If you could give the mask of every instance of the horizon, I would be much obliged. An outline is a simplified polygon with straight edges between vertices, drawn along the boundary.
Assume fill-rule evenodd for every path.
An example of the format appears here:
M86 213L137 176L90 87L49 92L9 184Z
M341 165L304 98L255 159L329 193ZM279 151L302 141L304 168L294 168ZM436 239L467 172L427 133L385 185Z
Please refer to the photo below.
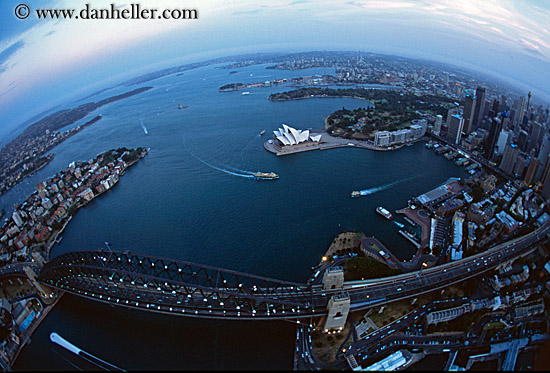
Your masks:
M465 69L506 82L519 91L532 92L534 101L548 104L550 96L550 32L544 20L550 18L550 5L528 0L506 1L489 1L479 5L473 0L435 2L431 0L418 1L407 0L382 2L373 0L322 2L280 0L276 2L230 1L189 1L184 4L169 0L157 2L145 1L140 3L142 8L169 8L183 7L198 10L198 19L162 20L38 20L32 10L36 7L82 9L86 2L52 1L44 2L30 1L31 14L28 19L18 20L13 13L18 1L11 0L0 6L6 22L0 28L0 139L4 142L29 123L30 119L77 101L95 92L140 75L183 64L254 53L276 53L280 54L319 51L359 51L443 63L459 69ZM107 8L111 2L103 0L89 2L93 8ZM130 7L122 3L118 8Z

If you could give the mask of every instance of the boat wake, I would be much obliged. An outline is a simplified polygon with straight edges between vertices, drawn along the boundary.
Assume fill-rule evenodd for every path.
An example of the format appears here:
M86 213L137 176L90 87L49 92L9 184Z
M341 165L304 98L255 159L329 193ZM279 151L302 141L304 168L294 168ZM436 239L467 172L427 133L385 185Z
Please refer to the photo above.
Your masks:
M417 176L409 178L400 180L387 184L380 186L367 189L359 191L360 195L360 196L364 196L388 189L398 184L415 178L419 176Z
M191 156L205 165L211 168L225 173L228 174L236 176L250 179L254 178L253 173L248 171L245 171L237 170L241 172L234 172L227 169L221 168L213 165L203 160L199 157L193 154L187 147L184 141L183 144L185 149Z
M404 226L405 225L401 223L394 220L393 221L398 227L403 228Z
M141 126L145 134L148 134L148 131L146 127L143 123L143 121L141 121Z

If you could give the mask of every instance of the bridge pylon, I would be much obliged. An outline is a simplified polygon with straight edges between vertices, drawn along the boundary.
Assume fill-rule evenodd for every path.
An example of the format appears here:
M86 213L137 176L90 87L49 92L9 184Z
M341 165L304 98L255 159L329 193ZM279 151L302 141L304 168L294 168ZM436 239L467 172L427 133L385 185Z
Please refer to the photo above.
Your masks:
M344 278L344 274L343 267L339 266L328 267L323 276L323 290L339 289L343 289Z
M335 331L340 333L344 328L350 308L350 297L346 292L342 292L331 297L329 301L327 306L328 314L324 327L324 332L326 333Z

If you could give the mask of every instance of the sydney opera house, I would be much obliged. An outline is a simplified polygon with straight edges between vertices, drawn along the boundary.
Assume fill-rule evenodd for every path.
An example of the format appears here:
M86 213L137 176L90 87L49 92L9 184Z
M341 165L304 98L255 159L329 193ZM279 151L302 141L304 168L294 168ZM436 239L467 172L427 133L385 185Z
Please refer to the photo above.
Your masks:
M303 130L297 130L282 123L283 128L273 131L276 139L280 141L284 145L295 145L309 141L318 143L321 139L322 135L310 136L310 130L301 131Z

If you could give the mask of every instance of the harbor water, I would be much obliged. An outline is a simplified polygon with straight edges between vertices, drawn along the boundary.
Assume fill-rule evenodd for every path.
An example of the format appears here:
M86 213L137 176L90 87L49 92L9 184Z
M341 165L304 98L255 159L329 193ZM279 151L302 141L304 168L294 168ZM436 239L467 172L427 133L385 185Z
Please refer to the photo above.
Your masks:
M281 102L268 101L269 93L292 89L284 86L246 89L251 93L217 91L219 87L229 83L249 83L308 75L334 73L333 69L314 69L302 71L269 70L261 65L234 69L208 66L144 83L154 89L100 108L74 125L82 124L100 113L104 118L52 149L56 155L51 163L1 197L0 203L8 212L34 190L36 183L52 176L76 160L87 160L108 149L120 147L150 147L149 155L127 170L116 186L78 211L63 233L63 240L52 248L52 256L72 251L104 249L106 240L117 250L184 260L286 280L304 282L312 275L312 270L338 233L345 231L355 231L378 237L399 259L409 259L417 249L398 233L399 226L375 213L375 208L380 205L392 212L396 221L405 222L395 211L406 206L408 200L438 186L450 177L465 177L466 171L419 143L391 152L379 152L362 149L342 148L277 157L264 149L263 144L282 123L302 130L322 128L324 117L344 106L349 109L371 105L365 101L348 98L318 98ZM212 321L155 314L97 303L66 294L33 335L32 342L24 348L14 368L28 370L75 369L79 361L70 361L48 337L53 331L88 352L124 369L292 369L296 325L292 322ZM254 180L250 174L257 171L278 173L279 180ZM88 99L96 101L137 87L114 88ZM357 198L349 197L353 190L370 191ZM67 107L76 106L81 103L67 103Z

